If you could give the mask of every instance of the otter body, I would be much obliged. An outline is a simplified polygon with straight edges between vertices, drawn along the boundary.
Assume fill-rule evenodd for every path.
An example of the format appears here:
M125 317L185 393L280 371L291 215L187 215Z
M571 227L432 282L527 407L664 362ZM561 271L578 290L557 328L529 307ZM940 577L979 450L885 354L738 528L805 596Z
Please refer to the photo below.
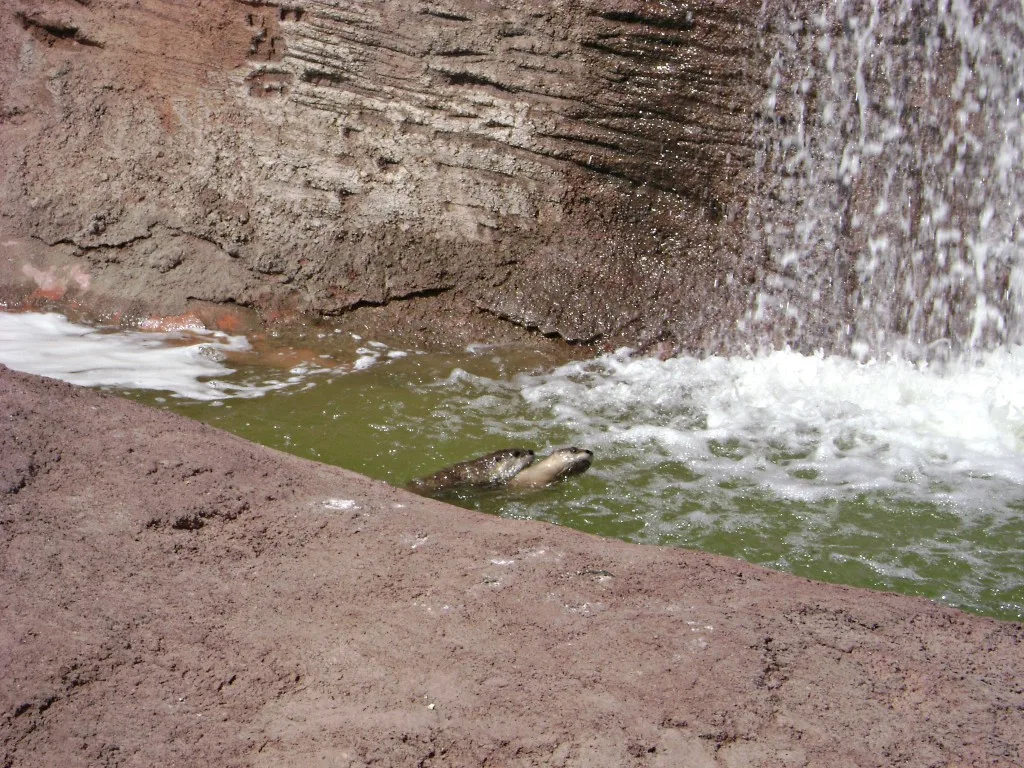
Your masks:
M454 464L428 476L410 482L406 488L415 492L428 493L464 488L498 486L504 484L533 462L535 453L530 449L510 448L497 451L475 459Z
M543 487L571 476L583 473L590 467L593 459L593 451L571 447L555 450L548 456L527 466L508 480L505 484L508 488L526 489Z

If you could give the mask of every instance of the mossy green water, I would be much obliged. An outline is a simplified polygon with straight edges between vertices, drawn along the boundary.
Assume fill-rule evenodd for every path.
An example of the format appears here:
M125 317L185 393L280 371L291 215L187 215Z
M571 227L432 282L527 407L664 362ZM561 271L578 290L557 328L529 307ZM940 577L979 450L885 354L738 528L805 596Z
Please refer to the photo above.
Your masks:
M523 446L539 451L571 444L596 450L594 467L587 474L538 492L489 491L451 495L448 502L507 517L538 519L628 541L693 548L733 556L815 579L917 595L1012 621L1024 618L1024 492L1007 505L1001 495L989 510L950 503L939 486L933 499L919 493L901 496L898 485L875 492L819 492L811 501L778 495L758 479L768 470L800 487L821 489L820 470L807 463L813 439L768 438L762 444L724 428L692 462L679 453L669 455L657 441L616 438L633 423L644 420L645 403L627 399L603 421L565 416L573 404L550 398L523 397L524 387L537 389L562 360L527 349L489 349L457 354L404 353L379 344L373 364L361 370L350 363L334 369L339 359L359 357L355 351L335 349L320 360L326 370L305 373L295 384L257 397L202 403L143 393L133 395L278 449L350 469L397 486L447 465L507 446ZM685 438L688 430L707 429L707 414L697 409L675 408L661 417L661 427ZM248 382L281 375L258 364L241 366L233 378Z

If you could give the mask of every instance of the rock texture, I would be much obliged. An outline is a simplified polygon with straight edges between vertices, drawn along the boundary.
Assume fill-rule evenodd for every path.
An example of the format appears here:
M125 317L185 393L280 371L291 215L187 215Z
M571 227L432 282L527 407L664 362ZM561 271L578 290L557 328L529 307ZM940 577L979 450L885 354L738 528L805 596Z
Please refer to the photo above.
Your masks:
M738 249L744 197L736 192L752 162L751 125L762 65L750 58L759 3L682 2L399 0L395 2L226 0L192 3L163 0L10 0L0 11L0 244L0 279L9 301L62 298L101 307L178 313L192 300L258 307L267 316L292 312L335 313L416 297L435 297L572 340L669 338L693 346L706 341L712 327L743 309L745 291L726 290Z
M0 764L83 766L609 766L1019 766L1024 758L1024 628L939 607L924 600L814 583L719 557L605 540L539 523L501 519L450 507L343 471L271 451L191 421L123 400L0 369Z
M1017 266L1024 204L1024 141L1018 101L1024 36L1018 3L1000 0L975 6L856 1L834 5L746 0L218 0L6 0L0 13L0 299L17 304L56 300L114 312L178 314L199 302L257 308L265 318L338 313L424 299L437 311L478 321L484 315L576 341L604 340L706 351L784 345L866 353L971 346L991 346L1024 339L1024 290Z

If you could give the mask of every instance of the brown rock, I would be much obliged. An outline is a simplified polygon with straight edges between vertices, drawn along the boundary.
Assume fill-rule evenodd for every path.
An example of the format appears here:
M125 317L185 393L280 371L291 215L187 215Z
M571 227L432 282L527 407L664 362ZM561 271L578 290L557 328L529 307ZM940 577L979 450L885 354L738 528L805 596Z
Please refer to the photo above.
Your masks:
M159 314L180 314L191 299L330 314L420 296L451 294L459 304L572 340L656 337L670 320L681 320L688 343L700 342L702 318L725 310L713 278L729 266L732 187L750 158L748 105L754 94L735 29L752 26L758 3L682 7L652 2L486 3L287 3L235 0L188 4L13 0L0 14L1 76L0 160L9 173L0 185L3 235L0 282L10 294L34 289L22 269L80 268L92 282L73 297L106 310L134 305Z
M275 452L185 419L58 382L0 370L0 680L0 763L6 766L71 765L551 765L574 766L857 765L1019 765L1024 754L1024 628L957 612L922 600L815 583L719 557L602 540L567 529L477 514L412 495L339 469Z
M834 7L809 2L604 0L493 2L474 0L321 1L229 0L169 4L164 0L7 0L0 19L0 299L81 302L99 310L180 314L192 300L254 306L267 317L338 313L420 297L478 320L479 312L563 338L707 352L759 346L887 351L891 342L993 345L1020 335L1021 313L1013 278L1021 205L1016 66L1020 56L1019 7L997 0L972 15L861 0ZM42 289L34 276L50 269L79 271L89 283Z

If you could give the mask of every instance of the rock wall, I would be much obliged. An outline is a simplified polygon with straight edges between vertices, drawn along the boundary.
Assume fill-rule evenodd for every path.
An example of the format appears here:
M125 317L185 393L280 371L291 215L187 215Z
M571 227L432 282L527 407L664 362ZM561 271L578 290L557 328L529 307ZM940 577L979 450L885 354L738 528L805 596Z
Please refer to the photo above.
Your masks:
M756 18L760 2L694 2L403 0L393 2L225 0L196 3L179 0L13 0L0 9L0 278L9 301L35 297L174 313L194 300L256 307L267 315L300 312L335 314L417 297L438 297L570 340L609 339L707 348L749 302L747 281L737 271L753 156L753 106L763 95Z

